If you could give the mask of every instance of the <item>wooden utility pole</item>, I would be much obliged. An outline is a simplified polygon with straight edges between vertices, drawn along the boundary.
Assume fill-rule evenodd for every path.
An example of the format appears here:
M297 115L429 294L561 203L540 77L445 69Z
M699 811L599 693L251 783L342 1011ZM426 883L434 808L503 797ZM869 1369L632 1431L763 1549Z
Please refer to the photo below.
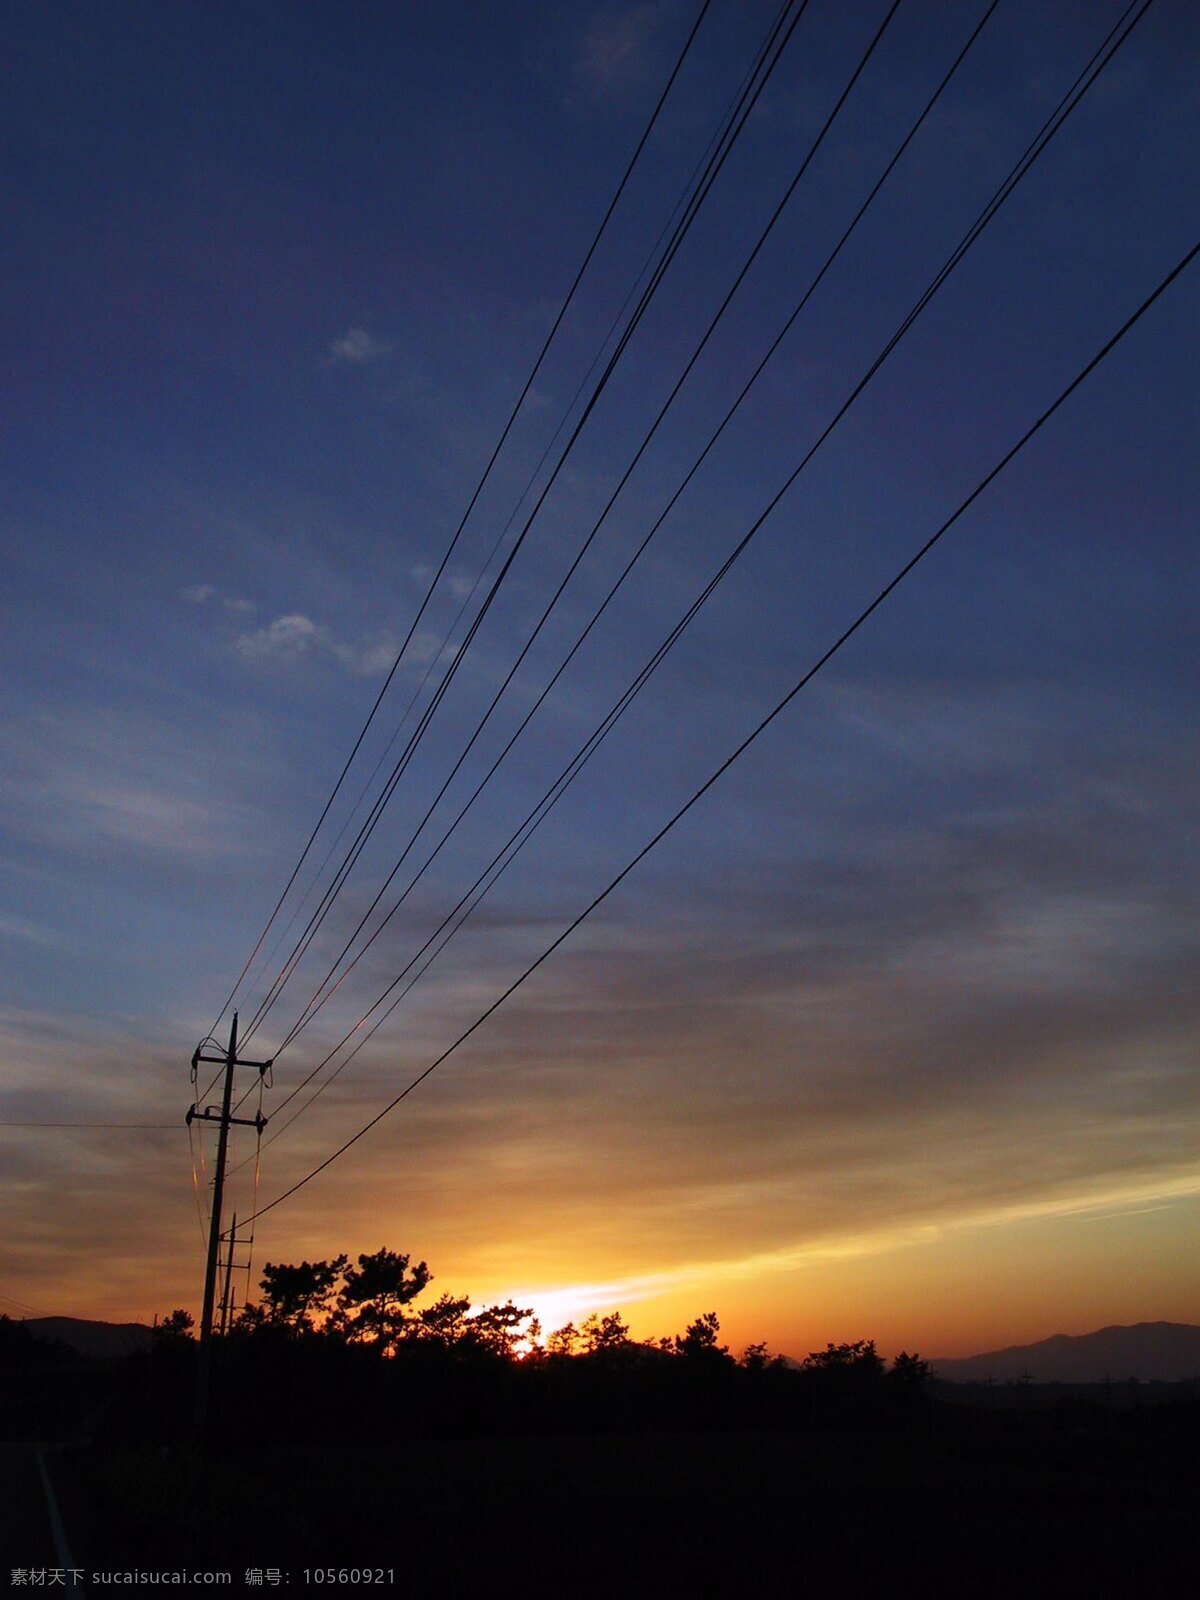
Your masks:
M234 1264L234 1252L237 1240L237 1213L233 1212L228 1239L228 1253L226 1257L223 1289L221 1301L220 1322L220 1333L223 1338L227 1334L230 1315L231 1281Z
M234 1124L254 1126L260 1134L268 1121L259 1111L254 1118L235 1118L231 1113L234 1071L236 1067L255 1067L263 1076L273 1063L240 1060L237 1055L238 1013L233 1012L228 1045L222 1056L204 1055L202 1042L192 1056L193 1074L201 1063L223 1065L225 1070L220 1112L211 1107L200 1108L193 1102L184 1119L190 1125L193 1120L215 1121L220 1125L214 1179L197 1368L195 1419L197 1431L202 1434L207 1421L211 1374L211 1349L221 1233L221 1218L229 1129Z

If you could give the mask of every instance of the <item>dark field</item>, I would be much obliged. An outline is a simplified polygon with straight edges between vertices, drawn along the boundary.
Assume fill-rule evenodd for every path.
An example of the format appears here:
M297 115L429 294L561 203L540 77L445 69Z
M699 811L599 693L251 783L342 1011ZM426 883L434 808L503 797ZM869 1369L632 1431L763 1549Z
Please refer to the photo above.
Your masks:
M240 1584L246 1568L276 1568L302 1586L304 1567L368 1566L394 1569L396 1590L440 1594L873 1596L919 1594L950 1583L953 1594L1107 1594L1149 1597L1196 1593L1200 1505L1194 1415L1141 1432L1062 1431L974 1416L907 1432L779 1431L403 1440L386 1447L346 1447L317 1440L289 1449L255 1444L253 1416L237 1429L239 1443L202 1457L181 1449L84 1450L55 1463L67 1518L76 1528L76 1560L87 1566L230 1567Z
M323 1574L330 1569L382 1569L393 1592L440 1596L926 1596L1116 1595L1148 1600L1200 1592L1200 1403L1191 1384L1066 1391L1037 1387L973 1391L902 1382L871 1361L806 1372L778 1363L753 1371L720 1356L674 1357L627 1344L603 1354L524 1363L413 1345L392 1361L326 1339L257 1337L228 1345L215 1366L214 1410L202 1445L194 1425L195 1349L188 1341L161 1342L151 1353L106 1363L21 1348L3 1375L4 1558L11 1568L65 1565L52 1546L32 1441L42 1444L76 1565L88 1573L229 1571L238 1590L255 1569L266 1587L364 1588Z

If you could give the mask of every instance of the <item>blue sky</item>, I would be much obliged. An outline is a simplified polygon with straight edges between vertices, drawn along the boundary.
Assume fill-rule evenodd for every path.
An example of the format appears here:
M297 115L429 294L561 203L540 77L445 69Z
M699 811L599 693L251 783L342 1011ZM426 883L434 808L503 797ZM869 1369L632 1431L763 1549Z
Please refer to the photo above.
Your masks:
M1200 1317L1182 1263L1200 1182L1195 1173L1196 270L1185 273L928 561L615 896L469 1044L339 1165L263 1220L255 1251L268 1260L379 1246L428 1257L446 1288L627 1304L647 1331L713 1303L746 1339L878 1334L948 1349L1141 1316ZM190 1098L186 1063L252 947L375 696L696 14L683 4L32 8L6 25L18 69L1 115L15 157L5 247L3 1119L178 1122ZM448 1044L611 878L956 505L1193 244L1197 234L1196 16L1181 0L1158 0L1042 159L777 510L560 807L413 996L292 1130L267 1148L261 1196L269 1198L312 1167ZM272 1094L290 1089L384 988L549 782L787 477L1124 8L1003 0L825 283L471 817L313 1026L281 1057ZM426 740L307 963L257 1043L274 1050L437 791L888 9L815 0L542 509ZM466 796L664 505L982 14L982 6L905 1L709 346L448 796ZM1 1130L13 1219L0 1293L41 1309L143 1317L198 1297L199 1227L183 1131ZM357 796L473 585L773 16L773 8L717 3L706 16L661 119L365 745L348 794Z

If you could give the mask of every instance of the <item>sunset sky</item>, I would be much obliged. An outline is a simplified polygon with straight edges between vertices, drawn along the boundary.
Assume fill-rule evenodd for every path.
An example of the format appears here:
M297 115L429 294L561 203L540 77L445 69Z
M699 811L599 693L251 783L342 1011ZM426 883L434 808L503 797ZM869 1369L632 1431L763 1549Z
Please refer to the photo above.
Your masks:
M0 116L8 149L0 727L0 1311L146 1320L180 1305L199 1311L212 1136L188 1142L189 1069L317 821L700 10L698 0L10 7ZM800 1356L829 1338L950 1356L1110 1323L1199 1319L1196 263L735 766L516 994L348 1153L256 1223L251 1279L263 1263L379 1249L424 1258L439 1289L536 1306L548 1326L619 1307L638 1338L715 1309L735 1348L755 1338ZM445 955L297 1121L273 1138L303 1095L267 1126L258 1203L273 1201L396 1097L528 967L712 773L1200 239L1200 13L1190 0L1157 0ZM530 810L795 469L1127 7L1105 0L1003 0L744 404L478 802L345 983L287 1049L279 1049L469 740L883 21L885 0L812 0L530 530L457 675L305 961L246 1051L279 1056L262 1108L268 1116L388 986ZM409 857L394 899L477 786L685 475L987 9L986 0L903 0L665 420ZM714 1L296 888L306 891L361 794L366 807L447 666L579 414L572 401L779 10L779 0ZM236 998L250 1019L365 814L363 807L277 949L296 891ZM253 1137L237 1130L227 1208L253 1210Z

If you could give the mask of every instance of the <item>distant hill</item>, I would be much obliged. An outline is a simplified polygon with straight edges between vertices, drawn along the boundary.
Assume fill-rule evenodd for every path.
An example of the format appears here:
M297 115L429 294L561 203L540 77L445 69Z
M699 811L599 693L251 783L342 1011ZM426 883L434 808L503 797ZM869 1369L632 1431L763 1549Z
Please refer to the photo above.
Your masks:
M934 1359L931 1364L936 1377L953 1382L1013 1382L1027 1375L1036 1383L1099 1383L1108 1379L1176 1382L1200 1377L1200 1326L1150 1321L1130 1326L1111 1326L1080 1337L1060 1334L1032 1344L1007 1348L960 1359Z
M22 1325L37 1337L58 1340L87 1357L114 1358L149 1348L151 1329L145 1325L136 1323L118 1324L65 1317L27 1318Z

